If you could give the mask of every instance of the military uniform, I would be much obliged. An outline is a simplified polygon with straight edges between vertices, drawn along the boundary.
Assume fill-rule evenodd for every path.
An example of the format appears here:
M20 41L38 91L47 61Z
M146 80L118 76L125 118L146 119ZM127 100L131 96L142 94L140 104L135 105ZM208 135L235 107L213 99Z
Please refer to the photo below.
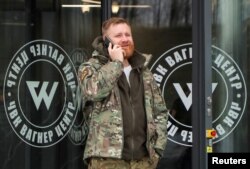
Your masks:
M143 156L139 159L135 156L129 156L129 152L132 152L131 147L131 143L123 138L130 132L124 126L129 126L129 120L125 120L123 116L127 116L124 111L129 111L134 120L135 120L134 116L137 112L146 118L140 123L139 121L143 119L135 119L138 121L133 121L134 127L129 130L137 130L141 127L142 131L141 137L137 134L133 134L134 141L139 138L141 142L138 146L133 145L134 148L140 147L138 155L144 156L148 156L150 160L155 160L156 153L161 157L165 148L167 140L166 130L167 126L167 120L168 114L164 100L150 70L146 67L150 58L135 51L134 54L129 61L135 74L135 79L132 79L132 85L139 85L138 89L142 88L143 90L138 90L139 96L143 100L139 103L144 106L140 108L132 105L136 100L137 95L134 96L130 94L128 97L132 96L131 104L127 104L125 100L126 96L122 94L122 90L127 89L126 84L122 82L125 77L123 74L123 65L119 60L111 61L109 58L107 50L103 46L102 38L100 37L93 42L93 47L96 49L93 53L91 59L80 66L78 73L80 85L85 100L93 101L93 110L89 116L89 132L84 153L84 159L90 158L95 159L120 159L136 161L137 160L143 159ZM146 149L144 153L143 147ZM133 91L134 93L138 91Z

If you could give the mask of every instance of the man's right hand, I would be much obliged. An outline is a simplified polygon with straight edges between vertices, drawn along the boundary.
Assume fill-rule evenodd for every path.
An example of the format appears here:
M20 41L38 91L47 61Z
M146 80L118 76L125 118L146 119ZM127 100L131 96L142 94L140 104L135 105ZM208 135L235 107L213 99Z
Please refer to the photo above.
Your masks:
M117 45L113 45L113 49L112 46L112 45L110 42L108 49L108 51L112 61L114 60L118 60L122 62L124 61L124 57L123 54L124 52L122 48L120 47L122 46Z

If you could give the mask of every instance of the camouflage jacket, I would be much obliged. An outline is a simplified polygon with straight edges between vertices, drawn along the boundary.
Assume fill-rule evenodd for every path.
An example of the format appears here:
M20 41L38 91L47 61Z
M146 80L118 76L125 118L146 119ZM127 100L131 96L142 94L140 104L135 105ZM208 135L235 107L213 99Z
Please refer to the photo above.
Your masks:
M89 61L82 64L79 68L78 74L80 85L84 99L94 101L93 111L89 114L89 132L84 153L84 159L91 157L102 157L121 158L122 154L124 140L123 135L123 122L121 109L121 103L117 81L122 73L123 69L122 63L119 61L109 61L106 56L100 55L100 52L95 51L92 57ZM142 71L143 75L143 81L145 92L144 98L147 122L147 139L146 146L150 156L153 157L156 152L162 154L167 142L167 109L164 100L151 72L146 66L147 61Z

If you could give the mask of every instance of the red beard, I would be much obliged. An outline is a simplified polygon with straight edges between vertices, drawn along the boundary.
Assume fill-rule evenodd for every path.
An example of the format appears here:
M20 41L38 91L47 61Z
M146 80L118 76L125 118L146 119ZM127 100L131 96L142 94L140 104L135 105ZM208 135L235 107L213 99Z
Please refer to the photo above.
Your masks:
M125 52L124 59L128 59L132 57L134 52L134 45L133 44L129 44L129 45L124 47L123 49Z

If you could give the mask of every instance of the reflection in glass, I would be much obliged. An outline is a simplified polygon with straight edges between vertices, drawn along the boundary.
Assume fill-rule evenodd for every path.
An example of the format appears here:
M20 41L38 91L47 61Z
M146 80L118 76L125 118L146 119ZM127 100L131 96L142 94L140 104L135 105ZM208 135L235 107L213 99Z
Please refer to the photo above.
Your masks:
M40 39L47 40L59 45L70 57L76 68L89 57L92 51L91 43L95 36L100 33L101 17L100 18L101 11L100 4L94 4L98 6L89 7L87 6L81 7L63 7L63 4L74 5L83 5L82 0L51 0L47 1L35 0L0 0L0 30L1 34L0 39L0 61L1 65L0 70L0 135L0 140L2 147L0 150L0 168L6 169L23 168L27 168L46 169L50 168L57 169L62 168L83 169L84 165L82 160L83 148L79 142L81 142L81 129L70 135L74 136L74 140L67 135L62 141L57 144L50 147L42 148L33 147L23 142L13 131L6 117L3 101L3 91L4 77L8 66L15 53L24 45L31 41ZM57 68L47 66L34 64L34 69L26 69L32 73L26 75L24 78L33 80L37 77L45 77L51 81L56 80L60 83L59 88L64 88L60 75L51 73ZM53 119L57 119L57 114L53 112L59 112L61 107L53 104L53 110L46 113L42 110L38 112L41 114L34 114L34 111L29 111L30 117L35 121L35 125L48 125L53 123ZM25 109L34 110L31 105L34 101L28 96L23 98L21 104L25 105ZM76 128L83 120L80 112L74 124ZM62 98L54 98L60 106L63 101ZM21 81L21 85L26 86L25 81ZM44 105L43 100L40 105ZM62 92L61 97L65 96ZM24 114L28 116L26 111Z
M112 0L113 7L112 5L113 12L112 10L114 16L119 16L127 18L131 20L133 24L140 26L155 27L159 28L164 27L169 27L186 26L191 24L191 0L158 0L154 1L140 0L135 1L129 0Z
M248 69L250 61L249 59L250 43L249 39L250 35L250 0L233 1L235 0L212 0L212 44L220 48L228 54L232 59L236 63L230 63L226 68L233 64L237 65L243 76L246 84L242 83L242 87L249 86L249 69ZM220 142L215 144L214 147L216 152L249 152L248 141L250 137L249 129L249 104L247 99L246 107L242 106L239 107L239 116L242 112L243 115L237 124L233 117L229 115L226 117L229 118L234 122L231 126L227 127L233 129L232 133ZM242 93L238 91L236 92L232 89L230 89L228 98L233 97L236 104L240 97L241 98L249 96L249 92ZM221 103L226 99L222 97L216 100L216 103L213 104L213 109L215 109L220 105L225 103ZM215 74L212 79L216 81ZM239 102L239 105L243 104L243 102Z

